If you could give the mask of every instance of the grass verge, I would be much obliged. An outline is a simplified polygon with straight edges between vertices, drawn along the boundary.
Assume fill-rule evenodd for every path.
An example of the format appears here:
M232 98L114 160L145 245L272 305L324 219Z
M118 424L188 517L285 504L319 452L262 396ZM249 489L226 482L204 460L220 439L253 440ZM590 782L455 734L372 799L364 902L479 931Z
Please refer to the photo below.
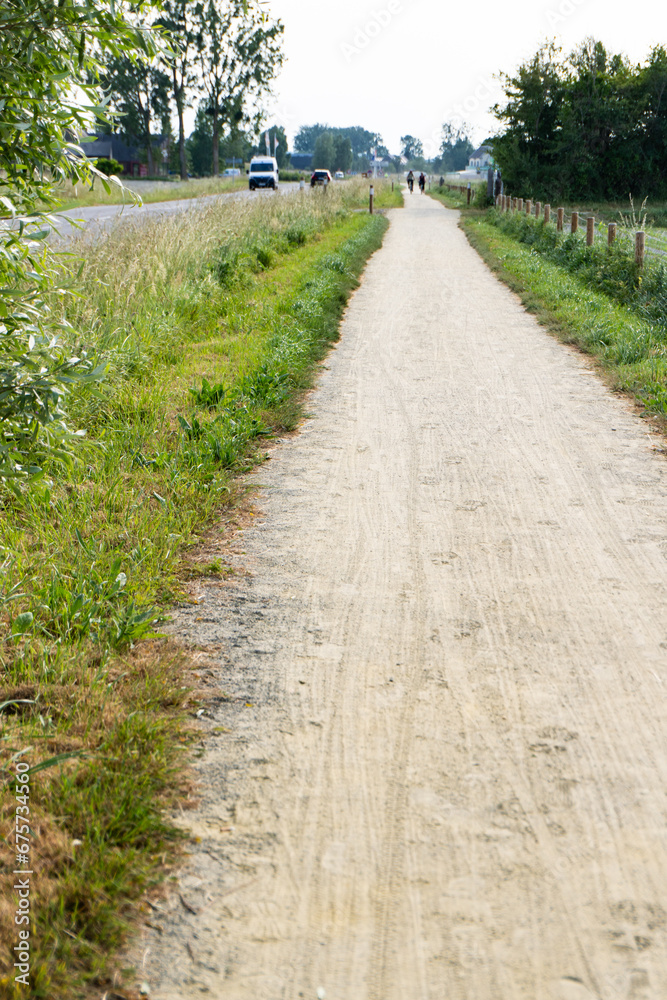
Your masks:
M98 178L90 188L80 184L63 183L56 192L61 202L59 210L63 211L75 208L132 203L132 195L138 195L144 203L154 203L180 199L189 199L234 192L247 189L248 183L246 176L234 178L207 178L191 179L187 181L135 181L131 179L124 181L127 191L112 183L110 193L106 192Z
M72 390L71 419L89 434L79 462L70 468L53 466L44 478L16 496L3 493L0 533L3 693L0 774L5 783L0 861L6 881L18 865L12 831L16 804L11 781L17 759L30 764L31 915L31 998L97 998L113 981L113 957L141 894L161 883L180 838L164 819L164 809L188 797L187 761L197 700L196 682L188 652L155 634L175 600L188 600L184 580L191 575L226 575L229 567L191 565L198 538L234 498L234 476L262 459L265 438L299 424L303 392L312 384L319 362L337 336L341 312L369 255L381 244L387 220L360 212L368 193L365 185L345 185L325 197L316 192L248 203L212 204L197 215L121 227L94 243L81 245L85 266L75 279L79 297L62 307L75 329L87 331L84 343L70 346L94 352L108 367L106 380L93 390ZM0 957L0 997L11 998L27 995L14 981L11 950L18 939L14 922L17 899L7 892L0 906L0 935L7 946ZM378 190L380 204L393 198L390 188Z
M525 307L564 342L575 345L595 359L611 387L631 393L647 409L663 417L667 416L667 346L663 327L649 321L632 308L617 302L609 295L592 288L586 279L586 271L580 276L565 269L499 229L486 218L470 214L463 218L462 225L471 243L500 278L521 297Z

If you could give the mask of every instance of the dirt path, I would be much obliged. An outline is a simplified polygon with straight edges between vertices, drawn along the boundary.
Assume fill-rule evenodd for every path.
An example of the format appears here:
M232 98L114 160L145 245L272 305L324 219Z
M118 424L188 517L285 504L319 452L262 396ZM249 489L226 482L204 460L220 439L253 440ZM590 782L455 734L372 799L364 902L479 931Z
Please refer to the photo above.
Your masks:
M220 644L215 677L231 700L220 704L217 727L200 765L205 797L200 810L183 818L200 836L170 912L154 915L163 932L147 931L143 977L158 1000L208 996L236 1000L363 1000L663 1000L667 995L667 466L641 421L603 387L581 358L549 337L492 276L457 229L455 214L417 193L393 216L391 229L349 308L342 335L312 402L313 419L261 469L256 523L239 538L237 558L253 575L201 593L203 604L183 613L177 628L184 639Z

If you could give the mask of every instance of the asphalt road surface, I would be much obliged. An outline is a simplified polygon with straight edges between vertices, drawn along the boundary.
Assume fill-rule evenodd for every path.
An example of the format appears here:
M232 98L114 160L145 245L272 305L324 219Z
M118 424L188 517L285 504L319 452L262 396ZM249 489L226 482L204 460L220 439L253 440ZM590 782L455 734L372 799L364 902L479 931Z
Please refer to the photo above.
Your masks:
M211 551L240 569L225 585L201 584L198 604L180 609L173 631L196 648L202 675L219 695L198 769L202 800L180 819L196 836L171 900L159 902L134 959L155 1000L187 1000L204 995L234 1000L664 1000L667 994L667 469L661 447L626 401L609 393L579 354L552 339L491 274L458 230L456 214L416 192L399 211L353 299L300 433L274 447L271 461L257 471L256 518L228 544L211 540Z
M188 211L196 211L207 204L211 198L239 199L265 197L275 197L275 192L267 189L253 192L245 190L199 198L181 199L152 203L145 203L141 206L127 205L108 205L84 207L71 209L58 214L58 233L53 236L66 240L83 232L89 233L105 229L129 220L135 222L139 219L161 217ZM298 183L286 182L279 185L278 194L286 194L298 188Z

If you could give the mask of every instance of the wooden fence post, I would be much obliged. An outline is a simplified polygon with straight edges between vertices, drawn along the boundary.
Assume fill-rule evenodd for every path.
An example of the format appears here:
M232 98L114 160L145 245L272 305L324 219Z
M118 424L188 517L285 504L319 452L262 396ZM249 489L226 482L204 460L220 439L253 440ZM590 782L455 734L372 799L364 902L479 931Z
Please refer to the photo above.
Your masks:
M608 246L611 247L614 243L616 238L617 230L617 223L610 223L608 226Z
M642 268L644 266L645 254L645 231L637 231L635 238L635 261L638 267Z
M587 216L587 222L586 243L588 247L593 246L595 237L595 216Z
M541 202L537 201L535 205L535 218L539 218L541 214Z
M374 193L374 187L372 184L370 187L369 208L369 212L372 216L373 213Z
M544 221L547 225L550 221L550 215L551 207L548 202L544 207Z
M557 210L557 230L562 232L564 228L564 208L560 207Z
M517 210L520 212L524 211L523 210L523 200L524 199L520 198L517 201Z
M530 215L531 214L532 206L532 201L530 200L526 200L525 205L525 211L526 215Z
M572 212L571 219L571 233L573 234L578 231L579 223L579 213L575 211L576 212Z

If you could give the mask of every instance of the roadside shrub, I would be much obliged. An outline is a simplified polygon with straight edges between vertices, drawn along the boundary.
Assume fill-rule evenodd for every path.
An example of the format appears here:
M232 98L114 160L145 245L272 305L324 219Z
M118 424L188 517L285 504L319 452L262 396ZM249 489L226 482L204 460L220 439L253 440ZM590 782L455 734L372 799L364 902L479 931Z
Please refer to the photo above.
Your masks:
M480 209L485 209L494 204L494 200L493 197L489 197L486 184L480 184L476 189L474 194L473 207Z
M606 294L616 301L635 310L643 317L667 329L667 271L662 261L647 258L643 270L635 263L633 243L621 232L612 248L604 242L597 242L591 247L587 247L584 233L559 233L555 225L518 213L501 213L493 208L488 214L489 219L499 230L531 248L535 252L580 278L587 285Z
M107 176L115 175L119 175L123 173L123 167L120 162L112 158L106 158L102 157L97 160L96 165L98 170Z

